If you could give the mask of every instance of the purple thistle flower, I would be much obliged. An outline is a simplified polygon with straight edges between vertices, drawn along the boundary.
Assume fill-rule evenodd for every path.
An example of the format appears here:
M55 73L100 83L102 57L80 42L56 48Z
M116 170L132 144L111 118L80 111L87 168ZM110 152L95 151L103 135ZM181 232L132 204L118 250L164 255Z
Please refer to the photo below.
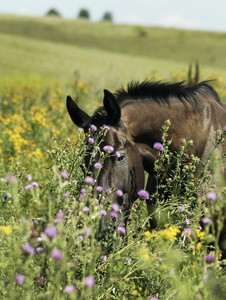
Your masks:
M212 201L216 201L217 197L216 193L212 192L208 192L210 193L207 193L207 198Z
M106 125L105 125L102 127L106 130L110 130L110 127Z
M145 200L149 199L149 195L148 191L142 189L138 191L138 193L139 197Z
M191 228L187 227L189 228L184 228L183 232L182 233L184 236L189 238L193 239L193 234Z
M100 192L104 189L100 186L97 186L96 189L99 193Z
M105 210L101 210L101 214L102 216L106 216L107 215L107 211Z
M58 235L58 231L56 227L49 225L51 226L47 226L44 231L45 235L51 239L52 239Z
M40 185L36 182L32 182L33 187L38 187Z
M7 194L4 194L3 197L4 200L7 200L8 196Z
M215 259L213 258L215 257L209 254L206 254L205 261L208 263L213 263Z
M126 258L126 262L131 263L132 259L130 258Z
M75 291L76 289L77 288L73 285L69 285L65 287L64 292L67 294Z
M97 127L95 125L91 125L90 128L94 131L98 130L97 129Z
M68 177L68 173L64 171L62 173L61 171L61 176L63 179L67 179Z
M78 128L78 131L83 132L84 131L83 128Z
M96 169L100 169L102 166L103 165L99 162L98 162L94 164L94 166Z
M225 125L223 130L226 131L226 127Z
M123 227L118 227L118 232L124 234L126 233L126 229Z
M57 215L57 216L54 221L56 223L60 223L64 221L65 215L61 210Z
M85 238L81 235L78 236L78 237L80 241L83 241L84 239Z
M90 144L94 144L94 139L90 137L89 139L88 137L88 141Z
M91 229L89 227L85 227L87 228L84 228L84 235L88 237L91 235Z
M11 174L7 174L9 175L6 175L5 180L7 182L9 182L13 183L17 182L17 177Z
M63 194L64 199L65 198L69 198L69 192L68 194L67 192Z
M31 184L29 184L25 186L25 190L29 190L33 189L34 186Z
M124 196L123 195L123 191L119 189L119 190L116 191L116 194L120 197Z
M93 184L94 180L93 178L88 176L88 177L85 178L85 183L88 184Z
M116 212L120 211L119 210L119 205L117 203L113 203L112 206L112 210Z
M26 178L29 182L30 181L32 180L32 177L29 173Z
M62 252L58 249L53 249L51 256L54 260L61 260L62 256Z
M185 221L186 225L189 225L190 223L190 221L187 217Z
M108 192L109 194L113 192L112 191L111 188L108 188L107 190L107 194Z
M91 288L94 286L95 282L94 278L90 276L86 276L85 279L85 286Z
M111 218L116 220L118 217L118 216L116 212L112 212L110 215Z
M23 274L19 274L15 276L15 280L18 285L22 285L23 284L25 280L25 276Z
M156 142L155 144L154 142L153 149L160 151L163 151L164 148L162 144L158 142Z
M73 181L72 179L72 183L76 183L78 181L74 179Z
M178 210L181 212L183 212L185 210L185 206L183 204L182 207Z
M22 246L24 247L22 247L24 252L28 254L34 254L34 248L28 243L27 243Z
M83 208L84 213L85 212L89 212L90 210L90 208L86 206Z
M107 255L104 255L102 260L105 262L107 261Z
M148 300L159 300L159 298L154 296L151 296L151 298L150 296Z
M41 252L45 249L42 247L37 247L36 250L37 252Z
M119 151L116 151L115 154L118 158L122 155L121 154Z
M113 152L114 151L114 147L109 145L107 145L103 147L103 150L106 152L110 151L108 152Z
M87 194L85 193L87 192L85 188L82 188L80 192L83 194Z
M211 225L212 224L212 220L210 218L206 217L205 216L202 220L203 224L206 224Z

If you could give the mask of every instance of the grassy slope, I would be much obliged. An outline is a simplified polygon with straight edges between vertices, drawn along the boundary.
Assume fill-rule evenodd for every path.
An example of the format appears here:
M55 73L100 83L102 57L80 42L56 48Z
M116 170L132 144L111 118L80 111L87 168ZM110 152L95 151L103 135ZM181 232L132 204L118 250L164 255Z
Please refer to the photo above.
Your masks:
M83 77L96 79L102 85L109 87L124 83L132 79L142 79L146 76L152 76L154 71L166 77L171 70L178 71L185 70L190 62L200 61L202 71L214 73L221 72L223 76L226 75L226 59L224 53L226 39L224 34L155 28L117 25L109 23L94 23L78 20L69 20L58 18L40 18L0 15L0 51L1 85L10 77L15 77L20 81L23 76L27 80L40 79L44 82L58 81L65 83L72 79L74 70L79 69Z

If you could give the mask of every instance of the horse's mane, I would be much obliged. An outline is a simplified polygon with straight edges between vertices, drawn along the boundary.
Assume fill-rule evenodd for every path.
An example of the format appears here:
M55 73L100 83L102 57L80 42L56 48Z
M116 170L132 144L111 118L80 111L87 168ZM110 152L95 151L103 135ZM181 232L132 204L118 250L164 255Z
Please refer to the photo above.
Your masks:
M187 85L183 82L175 83L169 83L159 82L145 81L140 83L135 81L130 82L127 86L127 90L123 87L115 92L116 99L121 106L129 102L138 101L153 101L160 104L163 103L170 105L170 101L173 99L177 99L185 105L189 103L196 109L200 100L198 96L207 94L211 96L221 105L221 101L216 91L208 83L212 81L210 80L204 81L192 86Z

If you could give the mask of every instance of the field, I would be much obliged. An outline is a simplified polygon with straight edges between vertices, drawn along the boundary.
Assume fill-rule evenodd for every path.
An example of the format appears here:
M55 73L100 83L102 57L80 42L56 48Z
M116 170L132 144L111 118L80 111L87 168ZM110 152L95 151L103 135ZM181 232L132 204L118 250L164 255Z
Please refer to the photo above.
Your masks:
M199 180L194 179L194 171L198 158L191 158L192 164L185 164L186 152L190 142L184 144L175 160L183 166L171 179L165 189L172 192L171 202L163 203L158 194L156 206L159 224L156 230L150 232L145 202L141 197L134 204L130 217L126 235L123 228L111 229L105 239L101 239L98 224L102 215L114 209L106 198L99 206L99 195L93 197L94 184L98 173L91 174L81 168L87 145L82 141L89 138L74 126L68 115L64 104L68 93L90 114L102 101L104 88L114 90L132 80L152 79L156 80L179 81L187 79L188 64L199 61L202 79L216 79L213 83L222 100L226 100L226 61L224 53L226 38L224 33L210 33L135 26L124 26L105 23L95 23L57 18L34 18L0 15L0 108L0 201L1 205L0 216L0 291L2 299L196 299L222 299L226 293L225 261L219 246L220 230L223 226L223 211L226 199L225 185L219 174L218 179L220 190L216 191L215 185L208 186L212 169L217 167L211 164L207 172L203 172ZM166 164L169 156L166 125L163 135L164 151L156 153L159 159L156 168L158 178L162 177L162 166ZM170 182L174 181L179 186L182 180L187 192L182 201L179 189L170 190ZM223 143L226 131L216 133L217 142ZM102 154L101 164L108 154ZM86 179L88 175L93 177L94 181Z

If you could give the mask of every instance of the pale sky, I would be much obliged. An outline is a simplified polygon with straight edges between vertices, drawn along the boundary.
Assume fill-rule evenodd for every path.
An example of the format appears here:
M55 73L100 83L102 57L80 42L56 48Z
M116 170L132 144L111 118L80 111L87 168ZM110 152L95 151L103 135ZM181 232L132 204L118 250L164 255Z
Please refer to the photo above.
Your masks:
M36 16L44 16L49 9L54 8L65 18L76 18L81 8L88 9L92 21L98 21L102 19L104 13L108 11L111 12L115 23L145 25L167 27L172 27L188 29L195 29L211 31L226 31L226 0L145 0L0 0L0 13L5 13L25 15Z

